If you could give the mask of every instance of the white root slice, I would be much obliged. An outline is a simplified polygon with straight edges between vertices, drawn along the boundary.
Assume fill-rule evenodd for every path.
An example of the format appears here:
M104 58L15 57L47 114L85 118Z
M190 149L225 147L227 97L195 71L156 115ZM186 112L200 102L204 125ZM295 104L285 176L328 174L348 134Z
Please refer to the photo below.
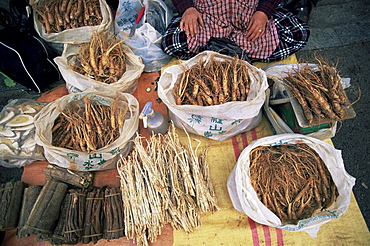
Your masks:
M29 124L29 125L12 128L11 129L11 130L16 131L27 131L33 129L35 126L33 124Z
M22 148L30 148L35 146L36 144L33 137L31 137L27 138L24 142L23 141Z
M8 154L9 155L15 155L15 153L11 150L9 146L4 143L0 143L0 152L4 155Z
M10 137L14 137L16 136L15 132L8 128L6 128L0 131L0 136L7 137L7 138Z
M12 142L13 143L10 139L4 138L0 136L0 144L4 144L8 146L12 146Z
M12 111L7 111L6 113L5 111L5 116L0 120L0 124L2 124L8 121L12 118L14 117L15 113Z
M19 115L17 116L16 116L6 123L6 126L13 127L17 127L29 125L33 123L34 121L33 117L29 115Z
M10 140L15 141L19 139L20 139L21 135L21 133L17 131L16 133L15 131L15 135L11 137L5 137Z
M30 114L38 112L36 110L36 109L30 106L27 105L21 108L21 112L24 114Z

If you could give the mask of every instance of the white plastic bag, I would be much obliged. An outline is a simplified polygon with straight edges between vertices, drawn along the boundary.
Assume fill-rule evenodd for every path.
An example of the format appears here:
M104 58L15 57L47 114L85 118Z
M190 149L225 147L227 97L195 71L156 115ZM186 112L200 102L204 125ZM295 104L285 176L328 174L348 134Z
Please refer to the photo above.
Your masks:
M48 162L62 167L80 171L91 171L111 169L115 168L116 163L120 155L127 156L132 148L131 140L138 131L139 104L135 97L130 94L111 91L112 90L98 91L89 90L85 92L66 95L50 103L41 110L35 117L36 132L35 139L36 143L44 148L44 155ZM69 102L82 100L83 96L88 96L94 102L103 105L109 106L117 96L123 98L128 104L128 111L126 115L125 123L122 129L120 129L120 136L111 144L91 153L87 153L59 147L56 147L51 144L52 140L52 128L56 119Z
M163 52L161 46L162 36L165 30L173 16L172 12L162 0L144 0L140 1L128 0L120 0L119 3L115 19L115 32L117 36L125 40L125 44L131 48L135 54L141 57L145 66L144 71L147 72L151 72L158 71L170 61L171 57ZM133 36L129 37L130 32L134 22L142 7L145 7L145 12L141 21Z
M165 69L158 82L158 97L165 103L169 110L169 114L171 119L178 128L184 128L189 132L216 140L221 141L231 137L241 132L249 130L255 127L260 123L262 115L261 109L265 100L265 92L268 87L267 80L265 74L262 70L251 65L245 61L240 61L249 68L249 74L251 82L250 91L246 101L227 102L223 104L210 106L184 105L177 105L173 92L175 84L179 82L184 71L182 65L189 67L198 63L199 60L209 61L210 59L221 60L229 60L234 58L210 51L205 51L179 65L174 65Z
M35 137L35 131L34 116L47 104L30 99L11 99L0 112L0 165L11 168L14 167L22 167L39 160L45 160L42 147L36 144L34 139Z
M253 142L244 149L240 155L235 166L228 179L228 189L231 200L235 209L246 214L256 222L273 227L277 227L289 231L305 231L312 237L316 237L321 225L339 217L346 212L350 203L350 199L353 187L355 183L355 178L351 176L346 172L341 155L341 151L336 149L331 145L321 140L303 135L299 134L280 134L259 139ZM259 146L267 146L283 144L294 144L296 143L305 143L317 152L326 165L332 177L334 182L338 189L339 195L335 203L329 208L309 218L299 221L297 225L282 225L280 219L261 202L258 198L256 192L252 186L249 176L249 167L250 163L249 154L253 149Z
M66 86L70 94L71 93L78 93L87 90L91 88L98 88L98 87L132 94L136 89L138 84L138 80L142 73L144 68L141 58L133 53L131 49L125 45L123 45L125 51L126 59L126 71L118 81L114 83L109 84L95 80L79 73L74 71L70 66L69 63L73 63L74 60L80 49L80 45L74 45L66 44L63 52L61 56L54 58L54 60L58 67L63 77L66 82Z
M147 23L153 27L158 32L163 35L165 30L169 24L173 16L172 10L161 0L120 0L118 6L115 17L115 22L114 24L116 33L120 32L128 36L140 10L145 6L145 12L140 22L142 26L142 23Z
M109 6L105 0L99 0L100 4L100 8L102 16L102 21L100 25L94 26L85 26L76 28L68 29L58 33L46 33L45 29L42 23L38 19L38 14L34 10L34 23L35 29L39 35L41 37L45 40L49 42L60 43L64 43L75 44L89 42L93 33L95 32L112 31L114 30L113 23L113 17ZM33 6L37 5L40 0L31 0L29 5Z
M170 61L172 57L167 55L162 51L161 46L162 35L157 31L148 23L144 23L141 27L138 28L132 37L125 40L125 44L130 47L135 54L141 57L143 62L145 65L144 72L153 72L158 71ZM118 36L123 36L119 34Z

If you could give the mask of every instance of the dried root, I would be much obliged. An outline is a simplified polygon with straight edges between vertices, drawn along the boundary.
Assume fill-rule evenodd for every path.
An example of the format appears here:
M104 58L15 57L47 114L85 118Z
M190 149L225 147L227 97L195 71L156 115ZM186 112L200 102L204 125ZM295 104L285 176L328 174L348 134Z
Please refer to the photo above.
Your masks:
M184 72L181 80L174 90L177 105L192 105L207 106L223 104L230 101L246 101L250 87L250 80L248 72L248 67L243 64L240 59L236 58L225 61L217 61L212 57L208 62L204 61L200 61L187 70L184 69Z
M174 229L182 229L188 233L192 232L196 227L200 226L200 214L208 212L214 212L219 209L216 203L216 199L212 184L210 180L208 166L206 162L206 150L201 151L200 155L196 155L197 149L193 150L190 145L181 144L173 128L164 136L150 139L143 143L141 137L137 137L134 141L134 150L128 158L121 158L118 164L118 172L120 176L125 218L125 234L130 239L134 239L140 245L148 245L148 241L154 242L165 224L170 223Z
M44 26L46 33L58 33L68 29L78 28L84 26L95 26L101 24L102 20L102 15L99 0L41 0L32 8L36 11L38 19Z
M331 206L335 201L339 194L336 186L327 167L316 151L303 142L299 144L286 144L274 146L260 146L254 149L250 153L250 173L251 185L255 190L260 201L269 209L279 217L283 224L297 224L299 220L311 217L317 211L323 210Z
M122 98L117 97L109 107L92 102L88 96L86 96L80 101L74 101L68 104L56 119L52 131L52 145L58 147L66 148L78 151L89 153L95 151L112 143L120 136L119 128L123 126L126 113L128 109L128 104ZM112 124L112 118L120 124Z
M321 59L317 59L318 63L318 70L308 66L304 66L293 73L289 73L288 75L284 80L285 85L289 88L293 95L301 106L308 124L311 124L315 121L321 122L325 119L327 119L331 122L337 121L345 119L345 109L351 106L342 85L339 73L334 66L330 66Z
M111 35L107 33L94 33L89 43L81 45L81 48L74 61L69 64L72 69L78 73L79 73L95 80L109 84L116 82L121 78L126 71L126 62L125 49L122 44L123 40L121 40L117 37L108 35Z

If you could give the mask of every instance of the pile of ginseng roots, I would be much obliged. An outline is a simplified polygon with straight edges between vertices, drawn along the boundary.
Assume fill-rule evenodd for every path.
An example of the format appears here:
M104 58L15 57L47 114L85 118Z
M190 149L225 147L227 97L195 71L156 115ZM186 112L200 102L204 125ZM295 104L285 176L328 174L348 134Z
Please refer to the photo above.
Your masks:
M97 81L109 84L117 82L123 75L126 71L126 55L127 49L122 43L123 41L109 32L93 33L89 43L81 44L78 54L76 54L75 59L69 61L69 65L74 71Z
M208 61L200 60L198 62L187 69L183 68L184 70L181 80L175 86L173 93L176 99L176 105L192 105L207 106L223 104L232 101L246 101L250 90L250 84L249 69L242 59L234 58L229 60L227 59L220 61L213 58L212 56Z
M58 33L68 29L71 29L86 26L95 26L101 24L102 20L102 15L99 0L41 0L32 8L36 11L38 19L43 25L46 33Z
M83 99L70 102L66 106L55 120L52 130L52 145L58 147L65 148L88 153L109 145L115 141L120 135L120 130L124 125L128 111L128 104L123 97L116 97L109 106L99 104L90 99L87 95L82 98Z
M283 83L287 86L302 108L303 112L308 124L311 125L314 121L323 122L323 119L327 119L329 122L333 122L344 119L345 115L345 109L351 106L350 105L347 96L342 86L341 79L339 76L339 72L332 66L330 66L318 58L318 69L313 68L308 65L303 66L293 73L288 73Z
M200 215L207 212L215 212L219 209L210 176L208 164L206 161L207 149L198 150L200 142L193 150L192 143L188 135L189 144L181 143L172 124L167 134L161 137L150 138L144 142L139 135L134 141L134 150L130 156L119 161L117 169L120 177L122 196L124 207L125 233L128 239L134 239L138 245L148 245L148 241L153 243L161 233L163 227L170 223L175 230L182 229L188 234L201 225Z
M325 164L316 151L304 143L298 143L296 144L285 144L273 146L259 146L253 149L250 153L250 176L251 184L261 202L281 220L282 224L297 224L299 220L310 218L317 212L328 208L334 203L338 196L338 191L330 173Z

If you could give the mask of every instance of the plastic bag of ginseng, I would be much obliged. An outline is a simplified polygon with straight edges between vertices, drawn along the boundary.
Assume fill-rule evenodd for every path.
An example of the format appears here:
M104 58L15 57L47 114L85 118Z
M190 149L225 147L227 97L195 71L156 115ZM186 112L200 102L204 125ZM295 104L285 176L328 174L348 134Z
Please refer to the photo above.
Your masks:
M255 221L261 224L279 228L289 231L305 231L312 237L316 237L321 225L339 217L346 212L350 203L350 198L355 179L346 172L341 155L341 151L336 149L328 143L318 139L299 134L280 134L259 139L253 142L244 149L239 157L235 166L228 179L228 189L234 208L246 214Z

